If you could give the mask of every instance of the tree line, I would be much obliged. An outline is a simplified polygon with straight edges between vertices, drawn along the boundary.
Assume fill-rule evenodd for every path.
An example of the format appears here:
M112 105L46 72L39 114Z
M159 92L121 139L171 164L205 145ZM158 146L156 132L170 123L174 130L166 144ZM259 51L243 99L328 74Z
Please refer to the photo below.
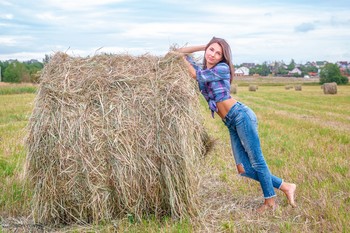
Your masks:
M0 77L0 81L5 82L14 83L27 82L36 83L38 82L40 77L40 73L44 66L44 63L40 62L36 60L32 60L23 62L21 62L17 60L9 60L7 61L0 61L0 66L1 72Z
M48 63L50 59L50 55L46 55L42 62L35 60L20 62L16 60L0 61L0 81L3 82L15 83L26 82L36 83L39 82L41 71L46 63ZM292 70L297 66L292 58L292 60L289 65L277 64L273 67L267 65L267 62L265 62L261 65L256 65L250 69L250 74L258 74L261 76L267 76L271 74L278 76L284 76L288 74ZM349 81L349 79L341 74L339 67L336 64L328 63L321 70L319 74L320 78L320 84L328 82L335 82L338 84L347 84ZM299 67L302 72L302 75L296 75L293 77L302 77L310 72L318 72L318 68L313 66L303 66Z
M328 82L335 82L340 85L341 84L346 84L349 82L349 78L341 74L340 69L337 64L328 63L320 69L319 78L320 76L320 83L321 85ZM249 70L250 75L257 74L261 76L267 76L271 74L275 76L286 76L295 68L295 64L293 61L290 65L286 66L278 65L272 68L267 65L267 63L263 63L262 65L257 65ZM301 72L300 74L295 73L292 77L303 77L311 72L314 73L318 73L318 68L314 66L301 66L297 68L299 68ZM350 70L347 70L347 74L350 74Z
M297 67L302 72L299 74L295 73L294 75L293 73L293 77L304 77L304 75L306 75L311 72L316 73L318 72L318 68L314 66L308 66L300 65L302 66L297 66L294 60L293 58L290 63L290 64L287 65L282 62L276 62L272 65L268 65L266 61L264 63L260 65L260 64L256 65L249 70L250 75L257 74L261 76L267 76L273 74L271 75L278 76L288 76L289 72L293 70L293 69Z

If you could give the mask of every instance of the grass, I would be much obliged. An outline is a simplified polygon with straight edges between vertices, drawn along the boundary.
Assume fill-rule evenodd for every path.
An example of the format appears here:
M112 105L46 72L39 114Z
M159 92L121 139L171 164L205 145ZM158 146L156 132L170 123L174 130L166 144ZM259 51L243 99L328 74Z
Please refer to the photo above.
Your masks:
M93 231L108 232L118 231L123 232L194 232L198 231L225 232L350 232L350 166L350 86L338 86L338 95L324 95L319 86L305 85L302 91L285 90L284 85L264 84L255 92L249 92L247 86L241 84L235 98L251 107L259 118L259 133L264 154L272 173L298 185L297 194L297 208L288 207L283 193L277 191L280 207L274 214L258 216L251 211L260 205L263 200L258 183L238 176L234 164L227 130L217 115L213 120L202 98L202 110L205 120L205 125L211 138L215 140L214 146L202 161L201 171L202 181L200 187L201 214L202 221L200 225L197 219L178 222L167 219L158 220L151 217L141 222L135 222L131 217L96 226L82 226L64 227L57 230L67 232L89 232ZM5 223L12 222L8 219L30 216L30 190L27 190L21 178L25 156L25 149L23 145L23 137L35 94L0 95L0 211L0 231L9 229Z
M29 198L21 178L22 169L25 159L25 150L23 144L23 137L25 134L25 128L32 109L32 102L35 95L33 94L21 94L19 95L2 95L0 98L0 167L0 216L4 217L28 215L29 211Z
M299 84L306 85L319 85L319 78L311 78L307 79L303 78L285 77L275 77L271 76L261 77L245 76L235 77L234 82L240 86L248 86L252 84L260 86L276 86L295 85Z
M34 85L30 84L14 84L0 83L0 95L6 95L17 94L32 93L36 93L37 89L38 88Z

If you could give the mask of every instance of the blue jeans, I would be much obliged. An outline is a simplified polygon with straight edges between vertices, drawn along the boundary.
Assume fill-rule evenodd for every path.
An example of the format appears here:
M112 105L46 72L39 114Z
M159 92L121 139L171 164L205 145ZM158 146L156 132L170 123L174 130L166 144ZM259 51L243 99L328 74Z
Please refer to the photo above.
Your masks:
M259 181L264 195L265 199L276 196L274 189L275 188L279 189L282 184L282 179L271 174L265 160L261 149L259 136L258 133L258 122L255 113L248 107L242 103L236 102L232 107L226 116L223 120L224 123L228 128L230 135L232 149L236 165L242 165L245 171L240 175Z

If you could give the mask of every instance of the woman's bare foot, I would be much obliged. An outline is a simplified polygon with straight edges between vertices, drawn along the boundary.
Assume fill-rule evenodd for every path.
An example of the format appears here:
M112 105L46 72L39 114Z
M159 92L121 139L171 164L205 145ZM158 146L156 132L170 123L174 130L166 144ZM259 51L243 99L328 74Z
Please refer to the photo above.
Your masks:
M272 205L266 204L261 205L258 209L257 207L256 211L258 214L262 214L267 212L269 211L274 212L278 206L277 204Z
M270 198L264 199L264 204L259 207L256 211L258 214L261 214L268 211L272 211L272 212L276 209L278 205L276 204L275 199L276 198L272 197Z
M296 207L295 200L294 200L295 198L296 184L292 183L288 183L284 182L281 187L280 189L284 192L288 200L288 202L292 207Z

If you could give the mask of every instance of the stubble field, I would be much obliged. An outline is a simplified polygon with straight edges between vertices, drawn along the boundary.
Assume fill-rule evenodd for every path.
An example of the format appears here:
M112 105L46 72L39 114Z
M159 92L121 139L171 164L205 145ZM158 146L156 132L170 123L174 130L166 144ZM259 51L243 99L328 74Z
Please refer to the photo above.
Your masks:
M92 231L111 232L116 230L122 232L256 232L350 232L349 216L350 208L350 86L338 86L338 95L324 95L319 85L303 85L302 91L285 90L284 83L259 84L259 89L255 92L248 91L247 82L239 82L238 93L234 95L236 99L251 107L257 115L259 122L259 133L264 154L272 173L298 185L296 201L299 207L295 208L288 206L282 192L277 191L279 207L274 214L256 215L253 210L259 206L263 200L258 183L238 176L234 164L227 130L217 115L213 120L202 98L202 110L209 136L214 142L210 151L201 161L200 209L201 213L199 219L173 223L170 219L162 220L148 219L138 224L129 219L119 220L114 223L97 226L77 226L68 228L54 229L45 226L33 224L30 219L30 204L31 192L26 187L22 180L23 165L25 160L25 150L23 142L27 122L32 110L35 93L12 94L4 91L0 96L0 231L22 230L29 229L33 231Z

